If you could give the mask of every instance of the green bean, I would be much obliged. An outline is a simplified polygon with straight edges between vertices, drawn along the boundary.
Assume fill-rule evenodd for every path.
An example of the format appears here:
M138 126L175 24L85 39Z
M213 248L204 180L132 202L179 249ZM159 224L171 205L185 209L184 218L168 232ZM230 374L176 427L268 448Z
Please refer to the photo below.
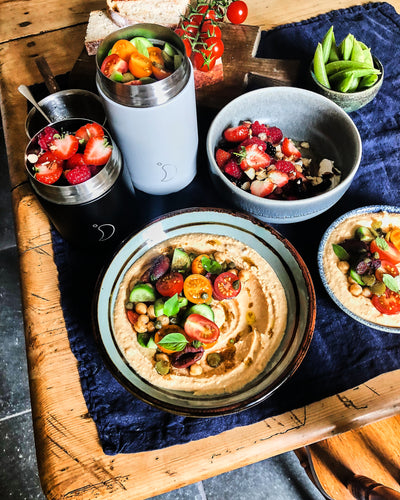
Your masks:
M326 72L328 76L328 77L337 72L345 70L360 69L370 69L370 66L364 63L351 61L349 60L343 61L345 60L341 60L339 61L335 61L327 64L326 67Z
M324 63L328 62L332 44L333 41L334 43L334 39L333 26L331 26L325 35L322 42L322 47L323 59Z
M314 73L318 81L327 88L331 88L326 72L324 63L323 54L322 44L318 43L315 53L313 63Z

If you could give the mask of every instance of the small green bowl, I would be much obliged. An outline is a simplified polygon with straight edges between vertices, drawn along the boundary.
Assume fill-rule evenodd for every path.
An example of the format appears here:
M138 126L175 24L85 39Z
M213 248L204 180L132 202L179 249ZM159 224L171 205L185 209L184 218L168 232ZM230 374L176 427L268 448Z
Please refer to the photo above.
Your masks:
M380 89L381 88L384 76L384 68L380 61L375 57L373 57L374 65L375 68L380 70L381 73L376 83L372 86L363 90L359 91L346 93L333 90L326 87L319 82L318 81L313 71L313 62L311 62L310 71L313 85L317 92L336 103L338 105L347 113L360 109L374 99Z

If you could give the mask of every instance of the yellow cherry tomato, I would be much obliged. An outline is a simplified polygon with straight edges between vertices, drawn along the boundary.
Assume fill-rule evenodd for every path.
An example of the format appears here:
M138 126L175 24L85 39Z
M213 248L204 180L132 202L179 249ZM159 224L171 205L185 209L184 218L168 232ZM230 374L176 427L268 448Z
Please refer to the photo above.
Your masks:
M110 52L112 54L116 54L120 57L127 62L129 62L130 56L134 54L138 54L138 51L134 45L127 40L123 39L116 41L112 48Z
M184 284L183 291L186 298L191 302L195 304L198 304L210 302L212 298L212 293L213 289L210 280L204 276L200 274L191 274L185 279Z
M129 67L129 71L137 78L143 78L151 76L153 71L152 68L152 64L149 58L146 57L139 53L130 56L129 63L128 62Z

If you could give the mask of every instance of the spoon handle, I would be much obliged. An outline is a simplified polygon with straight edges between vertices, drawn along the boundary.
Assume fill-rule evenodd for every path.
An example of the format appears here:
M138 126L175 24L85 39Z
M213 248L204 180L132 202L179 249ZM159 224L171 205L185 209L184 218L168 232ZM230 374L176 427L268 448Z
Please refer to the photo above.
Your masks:
M31 93L27 86L23 85L18 86L18 91L36 108L43 116L47 121L48 123L52 123L50 119L38 104Z

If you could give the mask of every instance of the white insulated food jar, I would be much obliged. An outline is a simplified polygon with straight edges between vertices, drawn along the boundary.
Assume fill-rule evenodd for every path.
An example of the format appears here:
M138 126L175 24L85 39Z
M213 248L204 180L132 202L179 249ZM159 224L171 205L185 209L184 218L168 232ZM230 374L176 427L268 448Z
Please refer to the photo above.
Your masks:
M96 84L104 105L112 134L122 153L125 165L136 188L149 194L164 195L179 191L188 185L196 175L196 165L198 142L198 135L193 67L185 54L184 46L178 35L168 28L151 24L138 24L117 31L108 36L99 47L96 59L97 68ZM118 39L130 40L137 36L144 36L156 45L161 45L166 41L183 56L181 65L167 78L153 83L138 85L126 85L110 80L100 70L101 64L111 48Z

